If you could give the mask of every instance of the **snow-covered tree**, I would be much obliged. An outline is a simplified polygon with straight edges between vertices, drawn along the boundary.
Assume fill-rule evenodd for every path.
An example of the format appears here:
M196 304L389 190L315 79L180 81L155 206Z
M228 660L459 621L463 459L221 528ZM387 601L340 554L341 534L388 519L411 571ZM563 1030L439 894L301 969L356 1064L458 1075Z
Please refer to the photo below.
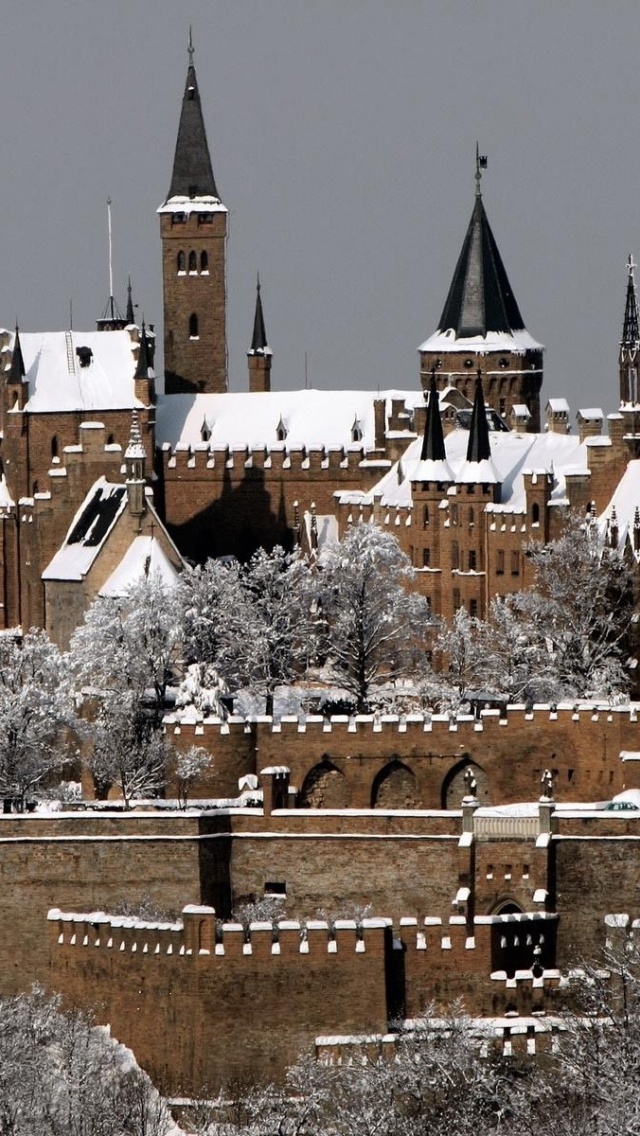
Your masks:
M44 631L32 629L23 636L17 632L0 632L0 795L22 799L62 764L61 729L71 716L63 685L63 659Z
M31 995L0 1000L0 1132L9 1136L163 1136L176 1131L168 1111L149 1079L136 1064L131 1053L111 1039L106 1029L94 1027L86 1016L78 1012L61 1014L59 1000L48 998L38 990Z
M188 568L181 576L178 587L178 598L182 613L185 658L190 661L217 664L226 643L226 627L229 614L242 604L241 569L239 563L232 559L219 560L210 558L204 565Z
M122 598L98 597L86 613L84 622L73 635L70 646L70 681L84 716L84 726L93 744L89 765L99 790L104 792L112 782L118 783L126 802L134 796L155 794L164 782L166 747L160 730L168 685L175 680L182 653L181 610L175 588L168 589L157 576L149 576L134 584Z
M327 626L327 652L338 682L355 696L358 711L366 711L371 705L374 688L381 683L421 674L425 661L426 631L430 618L426 599L410 589L412 574L410 562L392 535L382 531L372 524L360 524L350 528L342 541L325 549L321 555L316 587Z
M207 771L211 769L213 762L211 755L202 747L192 745L185 751L177 751L175 758L175 773L178 801L181 807L187 809L188 799L192 788L203 775Z
M175 708L181 710L192 709L204 717L209 716L224 717L226 712L223 700L229 693L228 685L211 662L197 662L187 666L175 696Z

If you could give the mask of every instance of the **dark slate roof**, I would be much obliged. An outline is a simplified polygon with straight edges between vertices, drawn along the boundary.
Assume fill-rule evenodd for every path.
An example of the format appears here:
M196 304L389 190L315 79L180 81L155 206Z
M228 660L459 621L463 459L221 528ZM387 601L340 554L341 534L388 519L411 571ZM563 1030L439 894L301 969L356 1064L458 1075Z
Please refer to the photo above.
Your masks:
M480 462L489 458L491 453L488 424L480 372L476 379L475 393L467 451L467 462Z
M145 325L143 321L140 338L139 350L135 376L137 378L148 378L151 366L149 346Z
M510 332L524 329L524 323L510 285L498 248L486 215L481 196L477 194L473 211L439 325L439 331L454 329L458 337L484 336L489 332Z
M256 300L252 341L250 350L254 353L263 352L268 345L266 334L261 296L261 286L258 278L256 289Z
M190 63L188 67L187 76L180 117L171 184L167 200L173 197L195 197L212 196L218 199L218 194L213 173L194 64Z
M637 348L640 332L634 275L633 270L635 266L630 256L627 266L628 270L628 276L625 311L621 346L633 349Z
M8 381L14 383L20 383L23 379L25 375L25 369L18 328L16 327L14 346L8 376Z
M421 454L421 460L446 461L446 456L444 438L439 406L439 398L436 383L435 372L432 370L424 436Z

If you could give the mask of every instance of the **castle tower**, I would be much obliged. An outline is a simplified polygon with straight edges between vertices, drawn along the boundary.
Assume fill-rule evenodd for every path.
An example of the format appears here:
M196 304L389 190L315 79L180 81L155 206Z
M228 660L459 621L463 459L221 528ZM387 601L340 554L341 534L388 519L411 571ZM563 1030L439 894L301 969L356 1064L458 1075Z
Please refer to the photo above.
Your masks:
M165 390L167 394L185 392L221 393L227 390L225 247L227 232L227 210L220 200L214 178L193 59L193 48L190 40L187 76L182 105L170 189L166 201L159 209L163 264Z
M506 423L514 405L525 404L530 413L528 429L536 433L540 428L540 391L543 374L543 347L532 338L526 329L511 287L484 208L481 191L481 172L487 160L476 153L476 193L473 211L437 331L419 347L422 385L426 389L430 372L435 366L439 391L453 385L471 400L474 396L474 377L480 368L485 401L500 413Z
M145 512L145 470L146 452L141 437L137 410L133 409L132 414L130 437L124 457L126 473L125 481L127 490L128 504L131 515L139 520Z
M272 353L267 340L261 296L260 280L258 275L256 290L256 300L252 341L250 350L247 352L249 376L249 392L268 392L271 388L270 374L272 361Z
M640 348L640 331L634 273L636 266L630 254L627 263L627 287L624 319L622 337L620 342L619 363L620 404L637 404L639 400L637 377L638 355Z

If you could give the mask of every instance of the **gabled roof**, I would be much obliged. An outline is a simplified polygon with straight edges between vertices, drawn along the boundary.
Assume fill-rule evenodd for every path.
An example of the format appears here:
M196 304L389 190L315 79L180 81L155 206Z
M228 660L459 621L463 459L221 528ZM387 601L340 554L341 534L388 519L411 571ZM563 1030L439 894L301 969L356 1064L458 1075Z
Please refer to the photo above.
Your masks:
M148 576L156 577L168 588L174 587L179 577L179 572L166 553L156 537L148 535L138 535L134 539L119 564L100 590L99 594L104 597L117 598L125 595L130 587Z
M110 483L102 476L91 488L75 516L63 544L42 574L42 580L57 580L80 581L86 576L127 503L126 488L123 484Z
M176 197L189 199L207 197L219 199L211 162L195 68L190 59L182 103L170 189L166 201Z

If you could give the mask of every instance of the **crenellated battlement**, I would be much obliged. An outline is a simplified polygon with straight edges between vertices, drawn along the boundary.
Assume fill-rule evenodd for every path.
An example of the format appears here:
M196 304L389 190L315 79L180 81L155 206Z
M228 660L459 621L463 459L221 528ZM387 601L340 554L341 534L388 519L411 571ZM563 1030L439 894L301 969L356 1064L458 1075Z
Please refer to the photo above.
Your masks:
M243 447L212 446L207 442L193 444L178 443L173 447L167 442L161 448L162 465L167 477L199 477L203 475L214 478L225 476L231 471L243 473L246 469L261 469L274 475L304 473L310 472L330 478L345 471L357 471L362 476L362 463L373 468L373 472L379 477L381 468L388 468L389 462L372 461L367 456L368 451L360 445L331 447L319 446L289 447L283 444L273 446Z

